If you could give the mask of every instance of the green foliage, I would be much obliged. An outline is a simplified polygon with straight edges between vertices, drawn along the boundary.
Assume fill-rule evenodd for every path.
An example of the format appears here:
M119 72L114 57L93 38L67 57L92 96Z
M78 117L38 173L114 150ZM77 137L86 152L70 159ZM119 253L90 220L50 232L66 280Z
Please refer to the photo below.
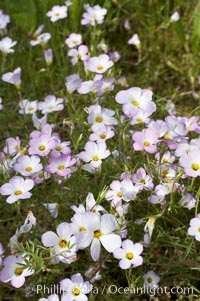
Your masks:
M195 9L193 16L193 24L192 41L192 47L195 54L196 54L199 49L200 39L200 1L198 1L198 2Z

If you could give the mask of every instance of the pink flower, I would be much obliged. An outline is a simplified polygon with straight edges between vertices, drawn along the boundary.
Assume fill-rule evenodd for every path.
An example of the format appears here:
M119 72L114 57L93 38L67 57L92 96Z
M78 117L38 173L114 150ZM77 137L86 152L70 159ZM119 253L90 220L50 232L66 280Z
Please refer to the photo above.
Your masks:
M6 257L3 262L4 268L1 270L0 275L0 281L6 283L10 281L12 286L16 288L20 288L24 284L25 280L25 277L32 275L34 272L34 270L31 270L27 268L25 268L20 264L26 264L23 257L21 256L16 257L13 255Z
M192 177L196 177L200 176L200 149L196 149L189 152L189 153L184 155L180 157L179 162L180 166L183 167L186 174L187 175Z
M100 90L102 86L103 82L100 80L88 80L90 81L86 81L82 82L80 86L77 91L78 91L79 94L84 94L91 93L92 95L96 95L96 94L100 95L101 94Z
M123 111L126 116L130 118L135 116L138 112L139 109L142 109L144 113L148 113L148 117L149 116L154 112L156 111L156 106L154 102L152 102L152 95L153 95L152 91L145 89L141 90L143 89L137 87L133 87L126 90L123 90L117 93L115 98L116 102L123 105Z
M13 156L14 155L20 151L20 148L21 142L18 136L14 138L12 137L6 139L6 145L3 150L5 153Z
M60 176L69 177L70 177L71 173L72 172L70 167L75 164L76 160L76 159L73 158L72 159L70 155L66 156L67 155L61 155L60 157L56 158L51 157L49 160L49 162L50 164L46 166L46 171L50 173L55 173Z
M79 88L80 88L81 84L81 81L83 80L81 80L79 75L77 74L73 74L71 75L67 77L66 76L66 81L65 85L67 89L68 92L71 93L72 93Z
M19 176L13 176L9 181L9 183L7 183L1 186L0 189L0 193L3 195L9 195L9 196L6 201L7 203L11 204L21 199L29 199L32 195L33 194L28 191L31 190L34 186L34 181L30 179L25 179Z
M86 45L82 45L77 48L79 49L72 49L68 52L68 56L72 57L71 61L72 65L76 65L78 62L79 61L86 61L88 58L88 47Z
M66 141L62 142L60 140L56 140L56 143L54 148L51 153L51 157L53 157L57 158L61 156L62 154L65 155L69 155L71 153L71 149L70 146L71 142L70 141Z
M180 204L182 206L185 208L189 209L190 210L193 208L195 208L196 201L194 197L191 195L193 194L187 193L183 196L183 198Z
M21 84L21 68L19 67L17 68L12 72L10 72L3 74L2 79L4 81L11 84L15 85L16 89L18 89L19 91Z
M46 14L49 18L50 17L51 22L55 22L59 20L59 19L63 19L67 17L67 8L66 6L62 6L56 5L52 7L51 11L50 11Z
M151 129L147 128L147 129L142 130L142 132L135 132L132 137L133 140L135 141L133 145L134 150L139 151L145 150L146 151L150 153L154 153L157 151L156 144L158 141L158 134L156 133Z
M144 188L148 190L153 188L154 186L152 178L146 174L146 172L141 166L141 169L140 167L132 177L133 184L134 183L141 187L139 188L142 190Z
M38 155L43 157L49 154L49 153L54 147L56 143L54 139L52 139L49 135L45 134L40 134L39 136L31 139L29 143L29 154L34 155Z
M86 69L92 72L94 72L100 74L101 74L105 72L111 67L113 66L113 62L110 60L108 55L104 54L103 54L98 57L93 57L89 58L87 62L85 64Z
M44 50L44 54L46 65L49 66L52 64L53 60L53 50L50 48L46 50Z
M102 159L103 159L107 158L110 154L110 151L106 149L106 143L104 142L94 143L96 142L90 142L90 141L86 143L85 147L85 151L82 151L79 155L79 156L83 161L88 162L95 168L99 168L102 163Z
M128 239L122 242L122 247L114 250L113 254L115 258L120 259L119 264L119 266L123 269L128 269L132 266L131 265L134 267L140 266L143 262L143 258L139 255L141 254L143 250L143 246L139 243L135 243L135 244L130 240Z

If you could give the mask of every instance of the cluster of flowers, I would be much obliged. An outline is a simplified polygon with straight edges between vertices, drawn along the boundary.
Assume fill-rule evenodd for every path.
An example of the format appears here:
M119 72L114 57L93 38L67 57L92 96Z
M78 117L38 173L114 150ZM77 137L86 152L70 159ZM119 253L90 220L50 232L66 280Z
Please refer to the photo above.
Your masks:
M190 118L178 117L172 103L168 101L167 108L170 113L164 120L154 120L150 117L156 110L156 104L152 100L153 94L151 90L134 87L119 91L115 96L116 103L122 105L123 112L118 121L115 117L115 111L101 106L99 99L103 99L105 94L114 90L115 77L102 77L105 72L109 73L114 64L120 57L119 53L102 54L98 56L90 57L88 46L83 44L81 34L71 33L64 42L69 47L68 55L73 66L81 62L86 74L90 74L92 79L83 81L78 74L72 74L66 77L65 85L68 93L90 94L95 98L94 103L85 109L88 115L87 120L91 133L84 147L79 153L72 156L71 141L62 141L60 134L54 131L54 125L48 123L48 114L64 110L65 100L52 95L47 95L42 102L36 100L20 99L19 104L19 114L26 115L31 115L35 130L30 133L29 140L25 146L19 137L8 137L3 150L0 154L0 170L9 177L9 181L0 187L0 194L7 196L6 202L11 204L21 200L31 198L34 187L52 176L60 184L77 170L77 166L90 173L97 173L100 169L103 160L111 156L111 151L107 149L107 140L113 138L118 125L128 122L130 138L133 153L143 152L146 157L152 156L152 160L157 165L154 172L148 167L140 167L133 173L127 171L122 174L120 179L112 181L109 189L105 194L105 199L110 203L111 211L107 210L97 202L91 192L86 199L86 206L70 206L74 213L69 224L65 221L57 225L56 232L48 231L42 234L41 239L43 246L47 248L52 264L70 264L77 261L79 250L89 248L91 257L94 262L100 260L101 244L105 250L119 260L119 267L124 270L142 265L143 261L142 254L143 248L150 244L156 217L150 217L144 227L144 240L136 243L127 238L128 234L126 216L129 210L129 204L145 191L149 194L147 200L153 204L160 204L163 211L167 202L167 196L176 191L180 196L180 205L190 210L196 206L196 199L188 190L184 181L190 177L195 178L200 176L200 137L189 139L190 132L195 137L200 134L200 122L198 117L194 116ZM35 271L32 267L27 267L28 255L24 254L20 256L10 255L2 260L4 250L0 243L0 264L2 268L0 275L0 280L5 283L10 282L16 289L23 285L27 276L33 275ZM65 293L62 297L62 301L69 300L87 300L86 296L92 289L92 284L84 280L80 273L76 273L69 279L62 279L61 287ZM93 7L87 4L80 24L95 26L103 23L107 10L97 5ZM51 37L50 33L41 33L45 26L41 25L32 36L30 42L32 46L41 45L43 49L47 66L52 65L53 53L51 48L46 50L46 46ZM24 223L16 232L10 240L10 249L14 250L20 234L29 232L36 223L36 219L31 210L27 216ZM52 23L67 18L68 8L71 4L68 0L64 6L55 5L47 14ZM12 84L19 90L21 86L21 68L19 67L13 71L3 74L2 80ZM200 215L195 211L195 217L191 219L188 233L200 242ZM0 42L0 50L5 58L10 53L14 53L13 47L18 43L6 36ZM143 275L144 284L148 287L157 287L160 279L152 270ZM43 204L50 212L52 217L57 218L57 203ZM10 19L0 11L2 18L0 29L5 29ZM46 298L41 298L40 301L59 301L58 295L54 294ZM142 127L142 131L135 131L133 126ZM134 42L140 44L139 38L135 35ZM123 85L125 81L122 77L117 81ZM145 219L134 221L142 225ZM43 115L40 119L37 115L38 111ZM122 156L119 150L114 156ZM95 277L98 278L98 272Z

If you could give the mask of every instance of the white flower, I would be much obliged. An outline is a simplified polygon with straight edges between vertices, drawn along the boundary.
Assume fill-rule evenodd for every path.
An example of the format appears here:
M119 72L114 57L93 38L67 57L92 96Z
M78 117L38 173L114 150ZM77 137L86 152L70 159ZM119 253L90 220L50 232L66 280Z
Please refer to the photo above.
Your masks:
M196 200L190 193L186 193L183 198L180 204L182 205L180 206L182 206L190 210L190 209L195 208Z
M17 44L17 41L12 41L12 39L8 37L6 37L4 38L0 41L0 51L2 52L3 56L5 56L9 53L14 53L14 50L11 48Z
M155 272L151 270L152 271L148 271L147 274L143 275L144 284L145 288L158 288L158 282L160 281L160 277L159 276L155 274Z
M114 216L111 214L105 214L101 217L97 214L93 213L90 220L90 224L88 228L87 229L80 232L77 238L78 242L78 246L81 250L87 247L91 244L90 249L91 256L94 261L98 260L100 255L101 243L105 249L109 252L113 252L115 249L120 247L121 245L121 239L119 235L117 234L112 233L119 228L116 220Z
M38 105L38 109L42 111L43 114L50 113L55 111L59 111L63 110L64 106L63 103L64 99L62 98L57 98L53 95L49 95L45 97L44 102L39 102Z
M50 48L46 50L44 50L45 61L48 67L49 66L52 64L53 60L53 50Z
M8 83L15 85L16 88L19 89L20 89L21 83L21 68L20 67L16 68L13 72L9 72L2 75L2 80Z
M61 296L61 301L87 301L88 299L86 295L87 294L91 291L93 286L91 285L89 281L84 281L83 278L80 273L76 273L78 274L74 274L71 278L71 280L67 278L63 280L60 282L61 286L61 288L63 291L62 298Z
M71 225L65 222L63 222L56 227L57 234L51 231L48 231L42 235L41 239L44 246L49 247L51 247L51 256L56 256L56 260L52 260L52 263L63 262L68 264L72 262L76 261L76 249L77 249L75 236L73 234L73 229Z
M82 160L86 162L90 162L90 163L94 168L98 169L102 163L102 159L103 159L107 158L110 154L110 151L106 149L106 143L104 142L97 142L99 143L91 142L90 141L86 143L85 147L85 151L82 151L79 155L79 156Z
M81 22L82 25L89 25L96 26L98 24L102 24L104 20L104 18L107 13L107 9L103 8L102 8L98 5L94 5L96 6L92 7L89 5L85 5L86 12L83 15Z
M197 241L200 241L200 215L199 213L196 217L191 219L190 222L190 226L188 230L188 235L193 236L194 236Z
M73 48L82 44L82 38L81 34L71 33L67 39L66 38L65 43L69 48Z
M24 99L19 102L19 106L21 109L19 111L20 114L32 114L36 112L37 110L37 100L33 101L29 101L26 99Z
M32 46L41 45L43 48L46 45L51 38L51 34L49 33L43 33L43 34L36 36L30 41L30 43Z
M130 240L128 239L122 242L122 247L115 250L114 250L113 254L115 258L120 259L119 264L119 266L123 269L127 269L131 267L132 264L135 268L143 263L143 258L139 255L141 254L143 250L143 246L139 243L135 243L135 244Z
M177 22L180 18L180 16L178 12L177 11L173 13L170 19L172 22Z
M49 18L50 17L51 22L55 22L59 20L59 19L63 19L67 17L67 6L62 6L56 5L52 7L51 11L50 11L46 14Z
M140 39L139 38L138 34L134 34L128 41L128 44L133 45L134 45L139 48L141 43Z
M0 275L0 281L6 283L10 281L11 281L11 285L16 288L22 287L25 281L25 277L28 276L32 275L34 272L34 270L31 270L27 268L25 268L20 264L25 264L24 258L22 256L16 257L13 255L6 257L3 262L4 268L1 270Z
M92 57L88 59L89 60L85 62L85 66L87 70L100 74L104 73L105 72L111 67L113 66L113 61L110 60L108 55L107 54L103 54L97 57Z
M3 195L9 195L9 196L6 201L7 203L11 204L19 200L20 199L27 199L31 197L32 193L28 192L34 187L34 181L31 179L25 179L25 181L22 177L18 176L13 176L9 181L9 183L7 183L1 186L0 189L0 193Z

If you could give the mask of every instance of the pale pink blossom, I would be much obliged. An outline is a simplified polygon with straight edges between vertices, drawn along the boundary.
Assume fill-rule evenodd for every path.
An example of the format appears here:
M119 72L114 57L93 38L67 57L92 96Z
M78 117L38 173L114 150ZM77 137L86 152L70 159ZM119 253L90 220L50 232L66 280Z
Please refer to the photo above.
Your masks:
M113 61L110 60L108 55L107 54L103 54L98 57L92 57L87 60L85 64L86 69L92 72L99 73L97 74L102 74L107 71L107 70L113 66Z
M61 19L63 19L67 17L67 6L63 5L63 6L62 6L57 5L53 6L51 10L49 12L48 11L46 15L50 18L51 22L53 22L53 23Z

